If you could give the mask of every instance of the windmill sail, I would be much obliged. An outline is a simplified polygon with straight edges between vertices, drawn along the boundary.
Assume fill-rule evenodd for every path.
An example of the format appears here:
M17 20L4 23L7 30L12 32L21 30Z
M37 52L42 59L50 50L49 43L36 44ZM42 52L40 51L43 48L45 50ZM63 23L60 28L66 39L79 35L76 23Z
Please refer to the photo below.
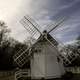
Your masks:
M60 55L63 60L64 65L67 66L71 64L72 64L73 61L79 56L80 56L77 52L75 53L70 50L68 52L64 50L60 53L64 53L64 52L69 54L63 55L65 54Z
M67 19L63 18L61 19L57 22L57 23L49 25L48 27L54 27L52 29L47 32L49 33L54 30L62 24L62 23Z
M17 54L13 56L14 62L17 63L18 66L21 67L27 62L29 57L31 57L29 53L29 47L28 49L22 50L20 50Z
M23 25L26 30L30 33L32 37L36 37L37 36L38 38L41 33L39 30L40 27L39 26L35 21L28 16L24 16L23 19L21 19L20 23Z
M20 50L18 50L20 51L16 53L13 57L15 63L20 67L21 67L32 58L32 54L33 56L31 49L34 45L32 45L28 47L26 50L26 47L24 51L24 48ZM40 40L42 38L39 38L39 40L38 38L34 44Z

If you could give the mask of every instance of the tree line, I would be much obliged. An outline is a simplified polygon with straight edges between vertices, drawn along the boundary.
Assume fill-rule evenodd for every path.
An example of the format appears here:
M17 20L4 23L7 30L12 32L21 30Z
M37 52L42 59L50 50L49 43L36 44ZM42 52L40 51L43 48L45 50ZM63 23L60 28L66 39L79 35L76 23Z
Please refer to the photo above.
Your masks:
M9 28L8 30L8 27L4 21L0 21L0 70L7 70L14 69L16 66L16 64L14 64L13 59L13 55L17 53L20 49L24 47L26 48L29 46L24 43L22 43L16 40L9 36L10 31L11 32Z

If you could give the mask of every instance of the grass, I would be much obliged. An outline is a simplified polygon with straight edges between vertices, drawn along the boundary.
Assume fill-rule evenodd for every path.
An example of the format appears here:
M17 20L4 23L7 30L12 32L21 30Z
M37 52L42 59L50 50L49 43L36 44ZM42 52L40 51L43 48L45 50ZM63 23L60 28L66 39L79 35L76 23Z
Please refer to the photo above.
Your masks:
M80 74L74 74L72 77L72 78L59 79L46 79L49 80L80 80ZM1 77L0 76L0 80L15 80L14 77L14 75L9 75L11 76L7 76L3 77L5 76ZM29 78L25 77L24 78L20 78L17 80L32 80ZM46 80L44 79L39 79L42 80ZM34 78L34 80L35 80L35 79Z
M15 80L14 77L14 75L9 76L1 77L0 76L0 80Z

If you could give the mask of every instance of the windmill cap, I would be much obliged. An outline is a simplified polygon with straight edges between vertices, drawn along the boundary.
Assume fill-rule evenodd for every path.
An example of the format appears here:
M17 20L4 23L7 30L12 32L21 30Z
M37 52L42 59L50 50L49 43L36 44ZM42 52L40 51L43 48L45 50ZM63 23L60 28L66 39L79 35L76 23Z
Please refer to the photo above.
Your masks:
M44 30L43 33L47 33L47 30Z

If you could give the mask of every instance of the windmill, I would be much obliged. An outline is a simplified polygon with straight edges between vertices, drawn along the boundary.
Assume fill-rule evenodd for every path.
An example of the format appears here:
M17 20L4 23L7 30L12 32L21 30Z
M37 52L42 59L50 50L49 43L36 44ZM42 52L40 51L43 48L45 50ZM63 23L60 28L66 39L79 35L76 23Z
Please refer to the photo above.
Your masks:
M30 44L28 48L28 49L23 50L22 48L18 53L13 56L15 64L16 62L18 66L21 67L29 60L30 60L31 64L30 62L31 68L31 78L35 79L38 78L36 79L43 78L47 79L50 78L58 78L62 76L65 72L65 70L63 64L63 59L66 64L66 62L71 63L71 61L70 60L66 58L66 56L61 55L57 48L58 43L49 33L56 29L60 24L64 22L65 19L62 19L55 25L54 26L52 29L47 32L47 30L44 30L42 33L39 28L41 27L33 20L33 19L28 16L24 16L21 20L20 22L24 27L34 38L34 36L36 37L37 35L37 38L35 42L33 43L35 44ZM52 24L50 27L53 26ZM24 52L19 52L22 51Z

